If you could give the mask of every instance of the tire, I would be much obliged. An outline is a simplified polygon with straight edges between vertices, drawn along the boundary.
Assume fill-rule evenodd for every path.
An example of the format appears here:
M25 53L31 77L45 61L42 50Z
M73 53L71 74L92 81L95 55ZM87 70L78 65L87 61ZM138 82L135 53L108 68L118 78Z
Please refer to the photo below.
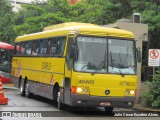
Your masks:
M58 108L59 110L63 110L64 106L60 99L61 99L61 93L59 91L57 97Z
M108 113L112 113L114 108L115 107L105 107L105 112Z
M32 96L32 95L29 91L29 84L27 80L25 83L25 95L27 98L31 98Z
M21 96L25 96L25 90L24 81L22 79L20 82L20 94Z

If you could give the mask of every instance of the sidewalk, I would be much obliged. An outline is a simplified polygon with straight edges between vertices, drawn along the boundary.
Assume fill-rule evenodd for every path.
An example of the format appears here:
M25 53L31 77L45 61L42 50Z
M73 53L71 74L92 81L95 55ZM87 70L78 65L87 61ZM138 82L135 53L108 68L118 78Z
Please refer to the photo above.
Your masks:
M140 104L135 104L134 107L134 109L136 109L140 111L144 111L155 112L160 112L160 108L147 107L143 106Z

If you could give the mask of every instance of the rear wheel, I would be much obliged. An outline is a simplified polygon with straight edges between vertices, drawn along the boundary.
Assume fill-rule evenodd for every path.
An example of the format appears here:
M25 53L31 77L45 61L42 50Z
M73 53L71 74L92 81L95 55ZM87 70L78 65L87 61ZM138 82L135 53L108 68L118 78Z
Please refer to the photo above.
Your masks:
M108 113L112 113L114 108L115 107L105 107L105 112Z
M25 86L25 95L27 98L31 98L32 95L29 91L29 85L28 81L26 81Z
M62 93L58 92L57 99L58 105L58 109L61 110L62 110L64 105L63 104L60 99L61 99L61 94Z
M25 96L25 88L23 80L21 80L20 83L20 94L21 96Z

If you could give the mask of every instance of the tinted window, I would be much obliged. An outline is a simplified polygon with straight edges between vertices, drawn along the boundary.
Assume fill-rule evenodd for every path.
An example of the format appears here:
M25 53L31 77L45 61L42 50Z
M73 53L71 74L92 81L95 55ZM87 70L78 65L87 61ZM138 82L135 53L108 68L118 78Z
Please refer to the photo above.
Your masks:
M59 37L58 42L58 50L57 54L61 56L63 56L65 46L66 38L67 37Z
M26 44L26 55L31 55L32 43L32 41L27 41Z
M56 55L57 54L57 50L58 40L57 38L50 38L48 44L48 55Z
M38 52L38 55L46 55L47 51L48 40L44 39L45 40L40 40Z
M35 40L37 41L33 41L32 48L32 55L37 56L38 54L40 44L40 40Z
M20 49L20 43L16 43L14 53L16 55L21 54L19 53Z
M18 54L25 55L25 49L26 45L25 42L22 42L20 45L20 53Z
M48 55L61 56L63 56L64 49L65 45L66 37L53 37L55 38L50 38L48 44Z

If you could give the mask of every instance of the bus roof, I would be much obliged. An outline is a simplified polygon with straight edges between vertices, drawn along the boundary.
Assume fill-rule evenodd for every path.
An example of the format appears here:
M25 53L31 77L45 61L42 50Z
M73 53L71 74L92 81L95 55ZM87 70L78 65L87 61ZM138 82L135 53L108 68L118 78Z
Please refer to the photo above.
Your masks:
M75 33L87 35L91 35L104 36L110 36L126 38L133 38L133 33L125 30L120 29L112 28L103 27L98 25L87 23L70 22L68 23L64 23L51 26L45 27L43 31L42 32L30 34L22 36L17 37L15 41L18 42L25 40L41 39L58 35L66 35L70 33Z
M98 25L87 23L71 22L67 22L69 23L63 23L55 25L49 26L44 28L43 31L56 30L54 29L64 28L76 26L98 26Z
M13 50L14 48L14 46L4 42L0 42L0 49Z

